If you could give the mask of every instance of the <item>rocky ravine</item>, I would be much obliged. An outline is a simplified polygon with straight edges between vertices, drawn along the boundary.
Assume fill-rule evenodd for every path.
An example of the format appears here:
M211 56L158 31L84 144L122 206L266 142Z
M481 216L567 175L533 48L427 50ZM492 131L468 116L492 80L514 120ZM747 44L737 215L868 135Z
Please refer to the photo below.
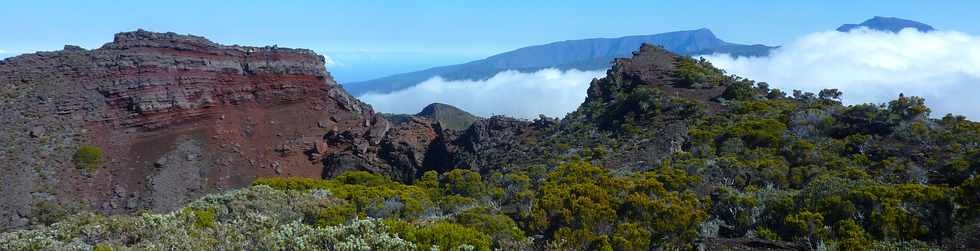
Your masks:
M220 45L201 37L139 30L117 34L112 42L92 51L69 45L62 51L27 54L0 61L0 137L3 141L0 160L0 230L27 225L40 214L50 213L50 208L95 209L110 213L147 209L165 211L206 193L247 185L257 177L278 175L319 177L338 173L348 169L362 169L387 174L400 179L412 179L421 168L430 144L443 134L433 122L416 117L410 126L394 126L366 105L347 94L325 70L323 57L304 49ZM104 151L102 167L92 171L77 169L72 156L83 145L96 146Z

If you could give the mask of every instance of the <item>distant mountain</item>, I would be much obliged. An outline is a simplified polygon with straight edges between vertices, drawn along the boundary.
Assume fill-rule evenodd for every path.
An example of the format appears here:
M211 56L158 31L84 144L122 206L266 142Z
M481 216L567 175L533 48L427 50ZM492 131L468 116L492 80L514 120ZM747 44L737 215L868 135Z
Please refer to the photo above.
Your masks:
M424 108L418 113L414 115L404 114L396 114L382 113L381 115L390 121L399 124L410 122L414 118L419 117L426 118L438 123L444 128L461 131L467 129L475 122L483 118L477 116L451 105L440 103L432 103Z
M876 16L859 24L845 24L840 26L836 31L845 32L861 27L866 27L873 30L896 32L896 33L906 28L914 28L922 32L926 32L935 30L932 26L915 21L892 17L886 17Z
M600 38L564 41L521 48L482 59L462 64L437 67L419 71L399 74L372 80L351 83L343 85L351 94L360 95L370 92L381 93L388 93L410 87L436 76L449 80L472 79L487 79L500 72L507 70L530 72L547 68L589 70L598 70L608 68L614 58L630 57L632 52L644 43L659 45L672 52L683 55L693 55L717 53L727 53L737 56L766 56L773 47L762 45L745 45L726 42L718 38L709 29L698 29L657 34L653 35L631 36L616 38Z
M451 105L439 103L434 103L427 106L420 112L416 116L424 117L432 119L440 123L442 127L457 130L464 130L472 125L473 123L481 118L471 114L465 111Z

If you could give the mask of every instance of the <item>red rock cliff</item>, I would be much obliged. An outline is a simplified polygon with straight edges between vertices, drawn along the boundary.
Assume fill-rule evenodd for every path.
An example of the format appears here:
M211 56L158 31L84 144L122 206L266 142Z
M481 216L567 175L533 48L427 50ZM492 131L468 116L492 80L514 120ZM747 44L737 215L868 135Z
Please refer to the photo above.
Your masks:
M205 193L247 185L257 176L294 175L318 177L345 169L383 168L385 164L374 156L391 125L367 106L349 95L327 74L322 57L309 50L272 47L227 46L214 43L202 37L140 31L116 34L114 41L92 51L68 45L63 51L28 54L0 61L0 137L5 143L0 151L0 226L7 228L27 225L33 215L47 204L79 209L92 208L109 212L122 212L143 208L168 210ZM104 166L90 171L76 168L71 155L82 145L96 146L104 151ZM345 159L353 159L362 164L325 165L322 160L341 151ZM324 135L346 135L343 140L324 141Z

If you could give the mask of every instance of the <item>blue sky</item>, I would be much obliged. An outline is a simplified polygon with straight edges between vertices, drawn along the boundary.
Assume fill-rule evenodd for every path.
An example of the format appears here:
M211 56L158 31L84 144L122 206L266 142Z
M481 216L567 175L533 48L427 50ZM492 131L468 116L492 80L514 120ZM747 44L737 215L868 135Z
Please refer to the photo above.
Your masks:
M942 29L950 29L980 35L980 24L974 11L980 9L980 1L947 1L926 6L920 1L816 1L804 3L795 1L437 1L170 1L5 1L0 7L0 57L41 50L57 50L67 43L93 49L111 40L113 33L141 28L154 31L171 31L205 36L219 43L310 48L330 56L339 64L328 67L340 82L360 80L433 66L458 63L525 46L570 39L648 34L705 27L712 29L719 37L731 42L776 45L784 44L803 34L832 29L843 23L857 23L876 15L901 17L921 21Z

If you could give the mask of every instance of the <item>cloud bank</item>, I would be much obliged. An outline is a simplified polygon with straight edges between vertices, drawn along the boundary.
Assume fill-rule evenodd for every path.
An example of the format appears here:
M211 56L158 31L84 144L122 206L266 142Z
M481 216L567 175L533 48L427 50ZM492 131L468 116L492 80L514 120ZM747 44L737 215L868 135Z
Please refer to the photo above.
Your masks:
M587 90L592 79L603 76L606 71L584 71L574 70L562 71L555 69L545 69L535 72L523 73L516 71L503 71L486 80L459 80L449 81L437 76L411 88L387 94L365 94L358 98L370 104L378 111L392 113L415 114L427 105L436 102L450 104L479 116L505 115L522 118L535 118L540 114L555 117L561 117L577 108L585 99Z
M733 58L728 55L712 55L704 57L718 67L743 77L768 82L772 86L787 91L795 89L815 92L825 88L837 88L844 92L844 103L881 103L894 99L901 93L924 97L935 118L950 113L964 115L973 120L980 120L980 37L953 31L937 31L925 33L910 29L895 33L859 29L845 33L833 31L813 33L799 38L795 41L776 50L767 57L743 58Z
M324 60L324 65L328 67L341 66L343 66L343 64L339 62L330 56L326 54L321 52L320 55L323 56Z

